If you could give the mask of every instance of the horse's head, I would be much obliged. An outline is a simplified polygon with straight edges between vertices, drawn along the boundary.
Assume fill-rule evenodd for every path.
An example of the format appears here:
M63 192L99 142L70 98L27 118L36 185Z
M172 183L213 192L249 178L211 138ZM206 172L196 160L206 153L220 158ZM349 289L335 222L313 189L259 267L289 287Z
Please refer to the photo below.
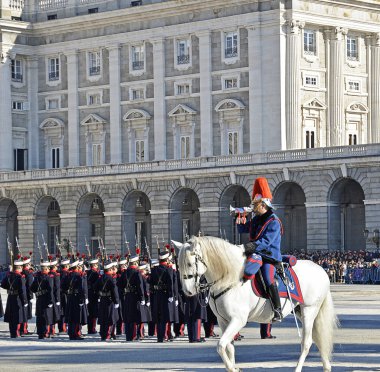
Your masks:
M200 280L207 270L207 266L202 256L199 244L195 237L184 244L172 241L175 246L179 249L178 262L179 260L179 272L182 285L182 289L187 296L192 296L198 293L202 286Z

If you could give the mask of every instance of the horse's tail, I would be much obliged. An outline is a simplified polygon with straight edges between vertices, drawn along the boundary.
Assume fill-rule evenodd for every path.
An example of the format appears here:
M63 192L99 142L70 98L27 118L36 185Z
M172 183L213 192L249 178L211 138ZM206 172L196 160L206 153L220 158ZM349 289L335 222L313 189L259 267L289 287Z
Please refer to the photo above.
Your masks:
M331 360L334 342L334 334L335 330L339 327L339 322L337 317L335 313L331 292L329 291L324 300L321 306L316 318L314 322L312 335L313 339L319 350L322 358L323 359Z

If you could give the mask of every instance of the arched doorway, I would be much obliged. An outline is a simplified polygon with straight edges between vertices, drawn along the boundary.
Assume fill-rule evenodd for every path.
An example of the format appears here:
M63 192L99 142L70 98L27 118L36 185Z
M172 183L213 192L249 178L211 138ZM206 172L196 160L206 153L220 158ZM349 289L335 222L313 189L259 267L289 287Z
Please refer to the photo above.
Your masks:
M43 250L43 254L45 257L47 253L43 244L45 241L49 254L57 254L57 238L60 242L60 207L56 199L50 196L45 196L39 200L36 206L35 212L36 216L35 223L35 231L37 242L39 242Z
M124 243L127 241L131 250L132 254L137 246L141 248L141 253L146 253L146 245L151 246L151 217L150 213L151 205L150 201L147 195L140 191L133 191L128 194L123 203L123 235ZM126 253L126 243L121 251Z
M18 210L16 204L10 199L5 198L0 200L0 261L0 265L6 265L10 263L9 253L8 248L8 240L12 247L13 254L16 255L17 253L16 242L16 238L18 235Z
M77 214L77 244L79 252L86 253L86 240L89 247L90 252L93 258L99 251L99 247L102 240L104 244L104 211L105 211L103 202L99 195L92 193L82 197L78 205Z
M170 208L170 238L178 241L183 242L188 238L194 235L198 235L200 231L200 215L199 211L200 203L197 195L193 190L186 188L182 188L175 193L171 199Z
M336 182L332 187L329 194L329 212L328 216L329 220L329 250L356 250L365 249L365 238L363 232L365 228L365 210L364 201L365 197L364 192L359 183L352 179L345 178Z
M221 238L226 239L232 243L237 244L244 243L249 241L249 234L238 234L236 224L236 216L230 214L230 206L235 207L248 207L251 203L251 199L249 194L247 190L243 187L239 185L231 185L226 188L221 197L220 202L220 225L219 234Z
M284 182L275 189L273 197L273 203L277 208L275 212L282 222L284 232L281 243L281 251L284 253L291 251L307 250L307 219L305 203L306 199L304 192L298 184L294 182Z

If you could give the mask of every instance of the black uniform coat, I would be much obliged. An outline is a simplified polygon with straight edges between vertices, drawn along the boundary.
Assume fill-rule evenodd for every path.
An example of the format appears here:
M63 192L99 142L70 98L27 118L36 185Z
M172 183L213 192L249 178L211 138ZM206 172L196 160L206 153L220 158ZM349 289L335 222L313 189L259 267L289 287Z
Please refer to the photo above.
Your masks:
M58 322L61 318L62 309L61 308L61 278L60 273L54 270L49 273L53 276L54 288L53 290L54 296L53 310L54 314L54 322L51 324Z
M164 264L160 264L159 266L153 267L151 272L150 279L150 287L154 298L152 300L152 319L155 323L160 322L173 322L174 320L173 307L172 303L167 302L169 298L174 298L173 283L173 269L169 270L168 266Z
M22 273L24 274L25 278L26 292L28 303L28 307L26 308L27 314L27 319L31 319L32 317L32 305L31 301L33 298L33 293L30 289L34 279L34 274L33 270L29 269L27 270L23 270Z
M119 319L119 313L117 308L115 308L115 305L119 304L119 295L115 277L113 275L105 273L93 284L93 290L96 291L97 295L99 299L98 314L98 325L102 324L108 326L115 324Z
M78 323L83 325L88 323L87 322L88 313L87 309L86 300L88 300L87 279L85 274L77 271L71 271L69 275L65 278L62 284L62 288L67 294L67 302L65 310L65 321L69 323Z
M5 278L1 281L1 287L8 290L8 295L4 317L4 322L10 323L17 324L23 323L27 321L26 309L24 305L28 303L27 299L25 281L24 275L20 272L9 272Z
M186 302L187 302L186 309L185 317L188 321L192 321L197 319L201 319L203 321L207 321L207 315L208 295L208 291L202 291L195 295L191 297L187 297ZM207 283L205 279L201 279L200 283Z
M35 276L32 284L30 288L32 292L34 292L36 296L36 316L41 317L45 319L47 325L54 323L54 275L49 274L45 274L38 272Z
M141 319L141 323L151 322L152 318L151 312L150 293L150 286L147 280L147 278L143 273L142 276L144 292L145 301L146 301L145 305L140 305Z
M123 315L123 319L125 323L140 323L141 319L140 302L145 301L143 281L142 276L140 272L136 266L129 266L126 271L122 273L119 282L120 289L124 292Z
M64 283L66 279L67 275L68 277L70 273L68 269L64 269L60 270L60 286L61 312L61 316L64 316L67 302L67 293L62 287L62 283ZM62 321L66 322L66 321L63 317Z
M88 294L88 298L89 302L88 305L88 309L89 317L93 318L97 318L98 316L98 303L99 297L98 293L95 289L94 287L100 276L99 272L95 270L91 269L86 271L87 276Z

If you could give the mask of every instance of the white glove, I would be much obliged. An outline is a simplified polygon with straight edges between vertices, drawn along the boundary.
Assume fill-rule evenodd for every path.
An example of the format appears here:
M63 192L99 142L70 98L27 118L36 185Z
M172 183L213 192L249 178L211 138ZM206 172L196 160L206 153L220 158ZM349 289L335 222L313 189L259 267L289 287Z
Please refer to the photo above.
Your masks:
M80 307L84 307L82 306L85 304L81 303L79 305Z
M145 305L145 301L141 301L140 303L143 307Z
M178 300L175 301L175 306L178 306Z
M86 305L90 302L88 301L90 300L86 299L85 300Z
M28 303L27 303L23 305L25 306L23 307L28 307Z
M208 304L209 300L207 296L205 299L205 303Z
M33 304L35 303L35 299L34 298L30 300L30 303Z
M118 309L119 308L119 304L115 304L115 309Z
M174 297L169 297L168 300L169 303L172 303L174 299L172 298Z
M60 306L60 302L56 302L56 305L59 306Z
M53 307L53 304L48 304L48 307L51 308Z
M147 302L146 305L147 306L149 307L150 306L150 302Z

